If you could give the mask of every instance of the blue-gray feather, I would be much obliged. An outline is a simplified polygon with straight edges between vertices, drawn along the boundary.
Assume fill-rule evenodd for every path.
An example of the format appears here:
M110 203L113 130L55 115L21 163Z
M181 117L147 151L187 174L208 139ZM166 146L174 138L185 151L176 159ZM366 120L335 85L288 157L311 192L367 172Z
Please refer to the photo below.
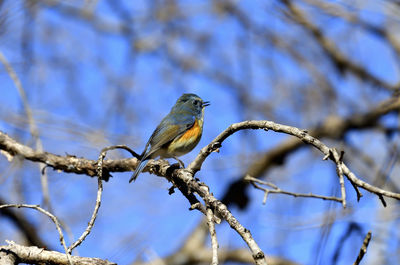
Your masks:
M176 157L176 154L168 152L166 146L185 133L188 129L192 127L196 120L201 120L201 127L202 129L203 110L205 106L210 104L207 102L203 102L201 98L194 94L183 94L176 102L169 113L160 123L155 130L146 144L140 162L134 172L134 173L129 182L136 179L137 177L147 164L147 160L159 156L167 158L170 157ZM193 147L184 152L180 151L178 155L189 152Z

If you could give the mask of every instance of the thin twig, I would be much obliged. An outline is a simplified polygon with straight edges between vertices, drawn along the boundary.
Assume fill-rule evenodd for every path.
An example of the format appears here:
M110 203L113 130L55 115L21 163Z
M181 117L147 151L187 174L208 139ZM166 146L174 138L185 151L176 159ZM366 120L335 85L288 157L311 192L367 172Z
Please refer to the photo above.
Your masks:
M354 265L359 265L365 254L366 254L369 243L372 237L371 231L369 231L365 237L363 243L362 247L360 249L359 254L356 260L353 264Z
M70 265L73 265L70 254L68 251L65 241L63 233L59 222L56 216L55 216L38 205L20 204L6 204L4 205L0 205L0 209L5 208L13 207L20 208L25 208L34 209L46 215L53 221L56 226L57 230L59 234L60 242L61 244L64 248L68 261Z
M78 240L71 244L68 249L69 253L71 253L73 249L80 245L85 239L89 233L90 233L96 219L101 203L101 198L103 189L102 180L102 175L103 161L107 151L111 149L103 149L99 156L98 161L97 176L98 184L98 188L95 206L92 216L85 231L83 233L78 239Z
M101 150L97 163L97 170L98 188L95 207L91 218L86 229L83 233L68 249L69 253L71 253L73 249L80 245L85 239L90 232L93 227L101 204L101 200L103 188L102 182L103 170L103 164L107 151L108 151L116 149L123 149L128 151L134 156L137 158L141 157L140 156L128 147L124 145L116 145L114 146L106 147Z
M127 151L134 157L138 159L142 158L141 157L141 156L131 149L125 145L113 145L115 146L110 146L102 149L101 153L116 149L123 149Z
M213 218L214 215L212 209L208 208L207 209L207 213L206 218L207 216L207 222L209 229L211 239L212 251L212 258L211 265L218 265L218 243L216 234L215 225Z
M251 184L256 188L261 190L265 192L264 195L263 204L265 204L266 200L267 197L269 193L283 194L292 196L297 197L316 198L324 200L336 201L337 202L343 203L341 198L328 196L317 195L310 193L307 194L290 192L288 191L282 190L278 187L272 183L263 181L253 177L247 175L244 180L250 181ZM272 189L264 188L257 184L257 183L268 186L274 188Z

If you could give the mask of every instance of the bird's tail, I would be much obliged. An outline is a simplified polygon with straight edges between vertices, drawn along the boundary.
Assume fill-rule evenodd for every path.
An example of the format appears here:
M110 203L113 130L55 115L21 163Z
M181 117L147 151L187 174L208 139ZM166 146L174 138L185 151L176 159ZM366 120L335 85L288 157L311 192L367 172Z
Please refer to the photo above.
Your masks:
M141 160L139 163L139 164L136 168L132 176L129 181L130 184L133 180L134 182L138 176L142 171L148 162L148 160Z

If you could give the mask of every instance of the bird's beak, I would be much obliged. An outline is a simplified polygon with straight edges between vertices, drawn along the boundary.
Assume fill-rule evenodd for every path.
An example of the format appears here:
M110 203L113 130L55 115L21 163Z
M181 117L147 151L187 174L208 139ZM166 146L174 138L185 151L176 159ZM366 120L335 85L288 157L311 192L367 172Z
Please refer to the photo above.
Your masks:
M205 107L210 105L210 102L208 101L204 101L202 105L202 107Z

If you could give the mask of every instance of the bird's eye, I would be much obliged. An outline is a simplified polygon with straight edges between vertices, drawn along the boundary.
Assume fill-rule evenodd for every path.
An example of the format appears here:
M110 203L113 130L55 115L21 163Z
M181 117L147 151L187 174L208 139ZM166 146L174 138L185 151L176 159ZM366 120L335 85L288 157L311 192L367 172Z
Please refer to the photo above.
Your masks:
M193 103L196 107L197 106L200 104L200 101L198 100L194 100Z

